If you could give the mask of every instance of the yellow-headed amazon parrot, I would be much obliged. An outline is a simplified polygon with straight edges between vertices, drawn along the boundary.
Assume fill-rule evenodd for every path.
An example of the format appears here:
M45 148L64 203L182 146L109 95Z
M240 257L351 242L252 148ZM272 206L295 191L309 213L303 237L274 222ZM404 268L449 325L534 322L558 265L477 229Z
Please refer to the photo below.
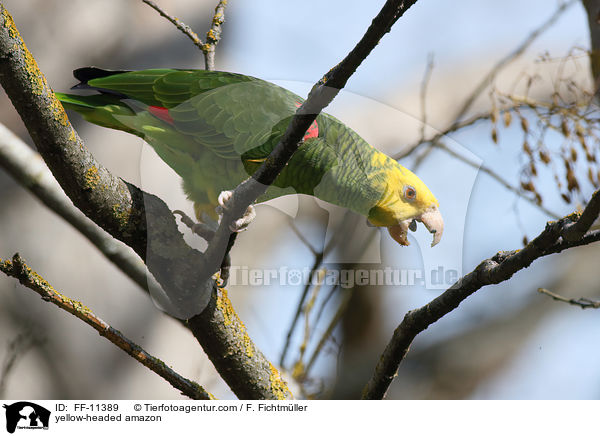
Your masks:
M110 71L89 67L75 70L73 75L81 82L73 88L95 90L94 95L55 94L65 107L79 112L86 120L101 126L122 130L139 136L151 145L159 156L183 179L183 187L189 199L193 202L198 219L205 213L216 218L215 208L222 200L220 193L233 189L256 170L275 147L297 109L304 100L288 90L263 80L235 73L203 70L154 69L138 71ZM306 133L302 144L272 185L258 201L264 201L283 195L295 193L307 194L365 215L372 225L387 227L391 236L401 245L408 245L407 229L415 230L415 221L421 221L434 236L432 246L440 241L443 231L443 223L437 199L416 175L371 146L356 133L331 115L321 113Z

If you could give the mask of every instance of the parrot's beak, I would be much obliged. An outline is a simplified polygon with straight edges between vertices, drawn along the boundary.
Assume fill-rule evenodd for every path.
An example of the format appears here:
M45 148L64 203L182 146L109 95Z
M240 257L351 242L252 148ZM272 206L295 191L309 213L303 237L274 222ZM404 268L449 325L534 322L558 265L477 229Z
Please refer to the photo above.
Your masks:
M407 233L409 229L413 231L416 229L415 220L423 223L429 232L433 234L432 247L440 242L443 232L444 225L442 217L438 207L434 205L429 208L419 216L402 221L398 225L390 226L389 225L388 230L392 238L401 245L409 245L407 237Z
M388 227L388 231L392 238L401 245L406 246L410 245L407 238L407 232L412 221L412 219L410 220L401 221L400 224Z
M424 224L428 231L433 234L433 240L431 246L432 247L439 243L441 239L443 232L444 228L444 224L442 216L437 206L434 205L427 209L420 217L416 219Z

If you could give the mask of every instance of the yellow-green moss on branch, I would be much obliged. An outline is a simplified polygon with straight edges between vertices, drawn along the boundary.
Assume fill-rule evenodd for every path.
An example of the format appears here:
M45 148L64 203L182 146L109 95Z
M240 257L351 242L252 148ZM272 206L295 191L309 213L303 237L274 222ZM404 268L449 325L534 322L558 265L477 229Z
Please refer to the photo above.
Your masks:
M89 308L80 302L67 297L53 288L44 278L27 266L26 262L16 253L11 260L0 260L0 271L9 276L18 279L21 284L39 294L43 300L47 301L77 317L96 330L101 335L171 384L189 398L207 400L215 398L196 383L181 376L166 365L160 360L146 352L138 345L132 342L121 333L96 316Z

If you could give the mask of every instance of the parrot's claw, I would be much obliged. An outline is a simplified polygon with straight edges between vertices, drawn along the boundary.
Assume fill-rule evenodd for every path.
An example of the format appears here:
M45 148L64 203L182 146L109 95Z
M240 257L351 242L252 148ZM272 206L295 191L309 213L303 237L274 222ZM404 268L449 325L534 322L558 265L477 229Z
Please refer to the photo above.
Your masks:
M250 205L247 209L242 217L232 223L229 227L230 231L235 232L240 232L246 230L249 224L254 220L256 216L256 212L254 206ZM216 209L217 213L221 215L223 211L227 209L227 204L231 199L233 195L233 191L222 191L218 197L218 201L219 205Z
M210 225L203 222L195 222L184 212L180 210L174 210L173 213L175 215L180 215L182 223L188 227L192 232L207 241L210 241L214 237L215 231Z

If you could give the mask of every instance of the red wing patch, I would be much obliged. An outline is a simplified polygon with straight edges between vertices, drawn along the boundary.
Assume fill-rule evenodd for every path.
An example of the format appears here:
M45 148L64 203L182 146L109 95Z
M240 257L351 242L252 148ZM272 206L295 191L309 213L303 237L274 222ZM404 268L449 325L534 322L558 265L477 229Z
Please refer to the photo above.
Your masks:
M154 106L149 106L147 110L150 113L156 117L170 124L174 124L174 120L173 119L170 115L168 109L164 107Z
M311 125L307 131L302 140L306 140L310 138L314 138L318 137L319 133L319 129L316 120L311 124ZM300 102L296 102L296 107L300 107L301 103Z

